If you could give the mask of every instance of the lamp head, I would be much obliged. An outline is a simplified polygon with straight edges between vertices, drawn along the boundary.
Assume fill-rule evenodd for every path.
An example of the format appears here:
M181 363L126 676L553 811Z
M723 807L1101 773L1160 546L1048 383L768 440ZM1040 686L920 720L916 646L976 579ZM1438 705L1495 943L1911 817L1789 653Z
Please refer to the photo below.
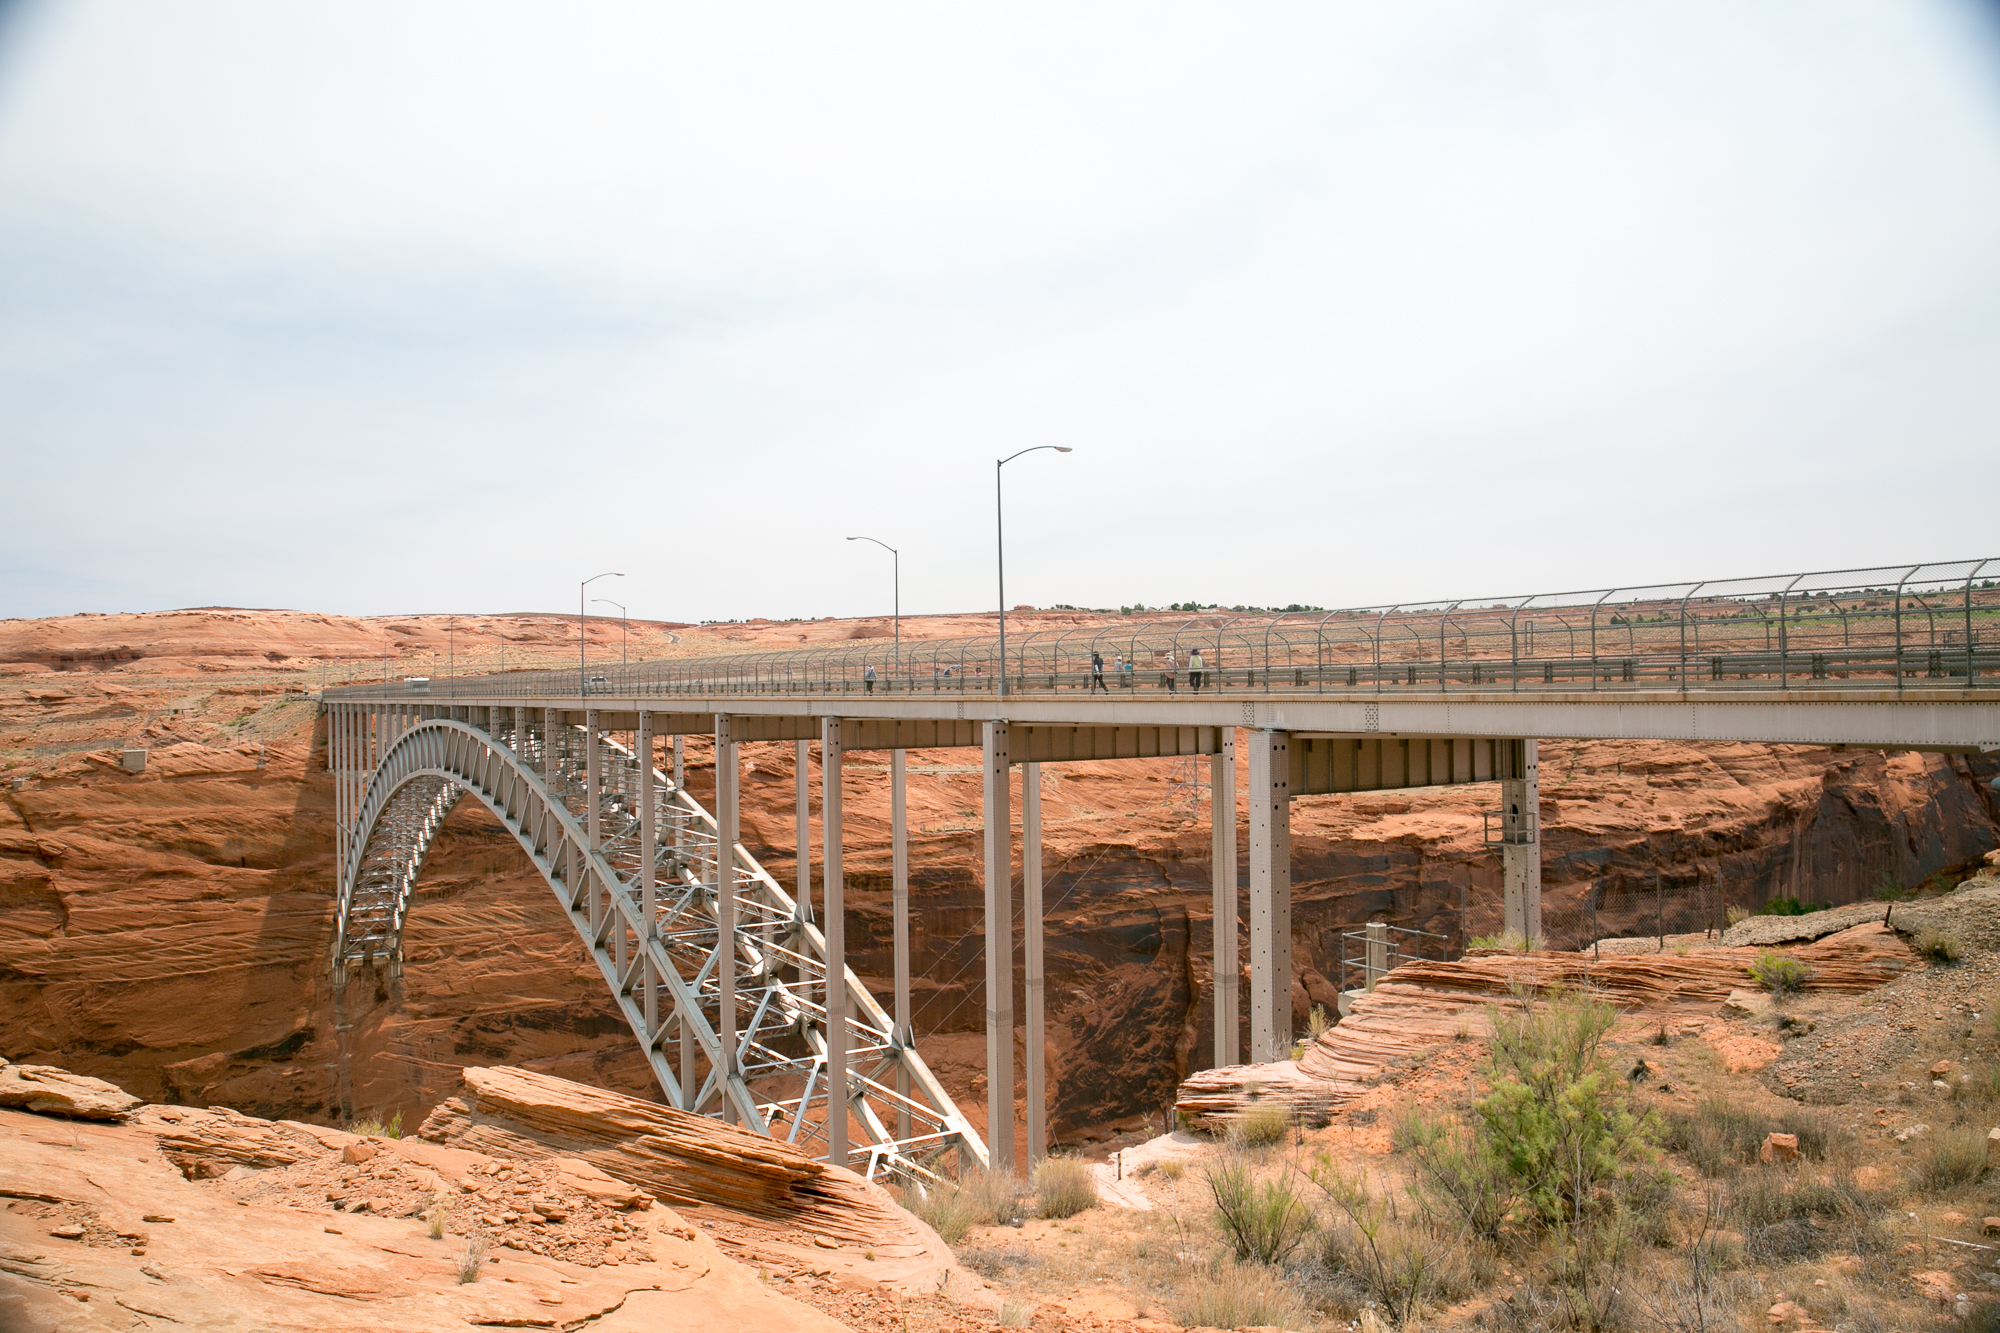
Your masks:
M1072 452L1073 448L1066 446L1055 446L1056 451L1066 453Z

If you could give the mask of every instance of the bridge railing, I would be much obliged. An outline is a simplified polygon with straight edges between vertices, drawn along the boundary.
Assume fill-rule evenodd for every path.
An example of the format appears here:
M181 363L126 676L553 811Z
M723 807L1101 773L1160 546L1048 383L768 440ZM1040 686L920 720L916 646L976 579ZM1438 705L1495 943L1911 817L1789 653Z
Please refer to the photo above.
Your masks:
M1869 684L1894 690L2000 688L2000 557L1955 562L1278 614L1194 613L1179 621L1009 633L1003 662L997 635L904 643L900 650L877 638L824 647L709 656L430 682L429 696L532 697L687 695L977 695L997 692L1003 672L1013 693L1158 691L1248 694L1311 692L1669 690L1854 688ZM354 691L378 698L381 685Z

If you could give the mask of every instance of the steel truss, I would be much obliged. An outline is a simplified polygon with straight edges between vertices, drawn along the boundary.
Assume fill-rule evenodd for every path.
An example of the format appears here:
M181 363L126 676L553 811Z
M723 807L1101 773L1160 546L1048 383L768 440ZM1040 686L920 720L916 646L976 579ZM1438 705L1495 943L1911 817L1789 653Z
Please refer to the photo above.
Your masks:
M398 978L413 889L436 832L458 801L470 794L502 821L540 871L593 958L671 1105L737 1122L805 1148L827 1140L827 939L808 913L740 845L731 846L728 950L718 885L718 819L627 743L577 725L549 727L528 710L493 710L493 733L460 720L422 715L439 709L334 705L330 713L331 765L342 780L339 891L330 963L336 988L364 967ZM864 1173L934 1179L939 1158L956 1150L964 1166L986 1166L987 1148L917 1051L851 969L846 967L849 1124Z

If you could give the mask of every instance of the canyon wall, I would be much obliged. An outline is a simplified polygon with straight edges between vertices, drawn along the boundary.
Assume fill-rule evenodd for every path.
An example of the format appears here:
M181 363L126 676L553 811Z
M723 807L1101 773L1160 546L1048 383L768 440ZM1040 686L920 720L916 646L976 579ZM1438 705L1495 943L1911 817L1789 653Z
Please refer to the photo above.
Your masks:
M201 709L168 709L188 687L46 668L0 679L0 724L20 747L45 735L139 726L152 755L144 773L123 773L112 750L56 750L0 791L0 1055L109 1077L143 1096L293 1118L334 1119L343 1066L359 1113L415 1119L451 1090L464 1066L512 1064L647 1096L650 1076L553 898L502 827L469 801L451 816L418 886L401 981L333 996L325 974L333 885L331 797L315 703L264 685L204 680ZM1542 755L1545 888L1551 932L1579 929L1592 902L1603 934L1683 928L1777 895L1840 903L1971 863L2000 840L1992 791L1998 760L1732 744L1544 742ZM1071 1143L1160 1112L1180 1077L1210 1060L1211 934L1205 763L1161 761L1044 767L1052 1132ZM1335 1002L1343 931L1375 916L1459 940L1499 929L1498 852L1483 845L1481 816L1494 787L1302 798L1294 803L1294 1013ZM909 756L917 1026L925 1052L976 1122L984 1115L977 753L935 750ZM886 757L854 754L845 775L850 950L856 967L886 999L890 952ZM783 883L794 884L792 745L745 745L744 841ZM705 743L690 744L691 786L705 800L714 780Z

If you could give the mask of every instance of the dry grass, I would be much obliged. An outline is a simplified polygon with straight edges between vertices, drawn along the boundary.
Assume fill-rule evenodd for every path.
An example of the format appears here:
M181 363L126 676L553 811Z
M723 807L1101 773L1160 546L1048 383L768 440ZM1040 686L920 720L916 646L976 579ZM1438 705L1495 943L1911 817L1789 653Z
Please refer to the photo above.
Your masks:
M478 1281L487 1258L488 1242L482 1236L474 1236L468 1239L465 1251L458 1261L456 1276L459 1284L470 1284Z
M1920 1141L1911 1178L1916 1189L1926 1194L1952 1194L1977 1182L1985 1169L1985 1133L1976 1127L1960 1126L1937 1132Z
M1260 1102L1253 1105L1240 1115L1229 1122L1226 1134L1227 1143L1234 1149L1248 1149L1272 1146L1283 1142L1291 1128L1291 1117L1288 1106L1277 1102Z
M1312 1312L1276 1268L1226 1259L1198 1270L1188 1278L1173 1306L1176 1321L1184 1326L1229 1329L1248 1327L1307 1328L1315 1322Z
M1044 1218L1066 1218L1096 1206L1098 1201L1095 1183L1088 1165L1076 1157L1047 1157L1034 1167L1030 1181L1038 1215Z
M1662 1146L1685 1155L1705 1176L1718 1177L1755 1162L1766 1134L1776 1132L1797 1135L1801 1155L1808 1160L1822 1161L1843 1134L1823 1113L1791 1104L1772 1114L1751 1110L1724 1096L1711 1095L1691 1111L1667 1114Z

